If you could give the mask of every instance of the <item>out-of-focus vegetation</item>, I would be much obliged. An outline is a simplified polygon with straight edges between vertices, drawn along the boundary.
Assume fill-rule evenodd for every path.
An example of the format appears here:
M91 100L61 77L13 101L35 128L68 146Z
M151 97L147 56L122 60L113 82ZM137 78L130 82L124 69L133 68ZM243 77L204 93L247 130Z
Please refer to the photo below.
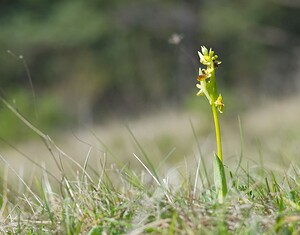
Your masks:
M0 2L0 70L2 95L12 103L14 99L18 108L27 110L27 117L44 127L61 124L93 122L112 115L136 113L150 107L159 107L181 104L191 93L195 93L194 86L198 65L197 50L204 44L215 48L226 63L218 72L222 85L229 89L256 91L273 94L293 93L299 84L300 62L299 50L300 32L300 4L295 1L280 0L224 1L169 1L150 0L140 1L95 0L87 1L37 1L33 0L11 1L6 0ZM4 120L7 110L0 108L1 126L8 130L13 137L19 130L16 123L10 118ZM8 49L16 55L23 55L31 73L36 96L34 104L28 75L22 61L8 53ZM183 37L179 46L168 43L172 34L178 34ZM1 128L2 134L6 135L6 131Z

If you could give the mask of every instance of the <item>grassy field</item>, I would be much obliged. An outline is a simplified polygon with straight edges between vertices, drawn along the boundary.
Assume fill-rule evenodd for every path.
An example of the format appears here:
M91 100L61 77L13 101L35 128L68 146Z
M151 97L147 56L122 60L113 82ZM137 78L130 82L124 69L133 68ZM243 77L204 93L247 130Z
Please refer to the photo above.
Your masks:
M212 158L215 149L213 125L209 115L200 111L174 110L170 109L126 121L116 120L96 127L65 134L52 140L45 134L31 127L29 131L36 131L42 140L19 144L3 150L0 154L2 160L0 213L1 219L0 232L4 234L184 234L300 234L300 172L299 159L300 121L299 96L273 101L264 99L248 106L246 110L238 112L230 112L230 106L221 118L224 152L224 161L229 190L224 203L218 203L213 183Z

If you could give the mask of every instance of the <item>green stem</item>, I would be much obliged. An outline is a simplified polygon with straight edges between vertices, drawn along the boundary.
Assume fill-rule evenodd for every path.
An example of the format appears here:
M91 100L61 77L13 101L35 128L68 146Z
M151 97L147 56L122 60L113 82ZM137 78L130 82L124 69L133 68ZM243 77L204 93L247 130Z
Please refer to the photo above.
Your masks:
M218 156L221 162L223 162L222 151L221 137L220 126L219 121L217 108L215 107L214 102L215 101L213 98L212 102L213 101L211 105L213 114L214 122L215 126L216 140L217 144Z
M212 96L214 97L214 101L216 100L219 94L218 95L218 91L216 83L215 71L214 69L211 73L210 81L212 88Z

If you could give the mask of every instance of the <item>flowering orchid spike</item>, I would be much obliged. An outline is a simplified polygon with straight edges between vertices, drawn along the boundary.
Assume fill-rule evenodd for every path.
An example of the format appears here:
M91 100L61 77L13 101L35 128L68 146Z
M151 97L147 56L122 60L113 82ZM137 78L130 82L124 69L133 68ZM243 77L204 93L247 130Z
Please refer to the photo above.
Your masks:
M197 78L200 84L195 85L200 89L197 94L198 96L202 95L206 96L210 104L216 106L220 113L222 113L224 104L222 102L222 98L221 96L217 97L218 92L214 93L211 91L217 91L214 71L218 66L221 62L217 60L218 57L210 47L209 51L205 46L201 46L201 50L198 53L200 59L200 63L201 63L207 67L203 69L199 67L199 74Z

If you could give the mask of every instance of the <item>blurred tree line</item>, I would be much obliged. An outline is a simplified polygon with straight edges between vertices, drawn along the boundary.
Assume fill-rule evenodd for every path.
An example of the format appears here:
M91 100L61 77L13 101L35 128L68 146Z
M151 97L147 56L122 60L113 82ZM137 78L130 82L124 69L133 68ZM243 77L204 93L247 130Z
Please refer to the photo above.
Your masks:
M299 87L300 59L299 53L300 17L300 2L291 0L233 0L229 1L189 0L129 0L125 1L115 0L59 0L44 1L32 0L2 0L0 4L0 53L1 93L10 101L14 100L19 109L27 99L30 104L32 95L28 74L23 62L27 65L30 71L35 93L37 109L48 110L48 119L65 125L71 116L79 122L85 122L105 117L109 113L131 113L151 106L162 107L167 104L180 104L188 94L196 93L195 84L198 67L197 50L203 45L214 48L223 62L223 67L219 70L222 85L231 88L248 89L257 92L257 89L265 93L282 94L286 92L295 92L295 87ZM171 44L169 38L175 34L182 40L178 45ZM12 51L16 56L9 55L8 50ZM24 55L24 61L19 59L19 55ZM32 107L27 110L28 114L32 113ZM1 106L0 113L4 112Z

